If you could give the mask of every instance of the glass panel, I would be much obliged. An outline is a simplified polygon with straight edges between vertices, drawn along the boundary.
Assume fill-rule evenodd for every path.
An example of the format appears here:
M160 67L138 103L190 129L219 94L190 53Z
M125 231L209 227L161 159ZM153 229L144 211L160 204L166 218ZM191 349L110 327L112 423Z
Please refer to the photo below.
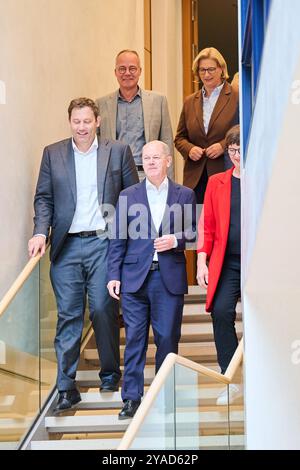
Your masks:
M37 266L0 319L0 441L2 449L16 448L19 440L27 430L32 421L39 410L39 318L39 266Z
M236 409L229 410L228 401L229 387L210 377L199 373L180 365L176 364L172 369L164 385L152 406L130 449L162 449L193 450L229 450L231 443L233 449L243 448L243 419L242 402L241 397ZM229 421L229 415L232 419L231 428Z
M56 331L57 313L56 303L49 276L50 265L48 252L33 271L5 312L0 318L0 449L6 449L17 448L20 440L28 430L46 400L56 381L56 357L54 347L54 340ZM90 322L86 311L83 334L83 339L90 328Z
M241 364L238 369L233 379L233 383L229 385L229 391L230 395L229 408L230 430L230 450L239 450L245 448L244 421L244 399L243 376L243 365Z
M226 404L227 386L209 377L177 364L175 365L175 398L176 420L176 449L197 450L220 450L229 448L229 432L228 411L227 406L221 406L216 403L220 395L224 393Z
M57 316L57 311L56 300L53 291L50 279L50 264L49 257L47 254L40 260L40 340L41 362L41 402L44 403L55 384L56 380L56 366L57 362L54 345L54 341L56 332ZM90 327L88 308L85 313L84 329L83 330L82 339L85 337Z
M57 315L57 310L56 303L50 280L50 265L49 254L47 254L40 260L40 344L41 366L41 404L43 405L54 385L56 381L56 356L54 346L54 340L56 331Z
M170 450L175 448L175 427L174 404L174 368L172 368L163 387L160 391L139 431L130 448L131 449L146 449L157 450L168 449Z

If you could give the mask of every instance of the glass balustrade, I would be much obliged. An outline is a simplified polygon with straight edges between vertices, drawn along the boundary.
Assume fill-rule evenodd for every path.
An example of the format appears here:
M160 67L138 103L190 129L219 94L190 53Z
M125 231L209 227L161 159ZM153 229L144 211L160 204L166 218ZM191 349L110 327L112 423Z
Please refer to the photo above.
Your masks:
M175 364L170 371L166 380L150 409L129 449L149 449L206 450L217 450L240 449L244 448L243 423L243 404L242 397L231 406L228 401L229 386L209 376L179 364ZM240 368L236 379L241 378ZM219 403L221 394L223 398L220 405Z
M245 448L245 435L244 424L245 420L244 411L244 398L243 375L243 364L240 364L234 377L233 376L232 384L229 385L229 392L230 398L228 408L230 427L230 450L240 450Z
M19 442L27 432L46 400L49 394L55 385L56 375L56 358L54 348L54 341L57 315L56 304L49 277L49 257L47 253L36 266L4 313L0 317L0 449L11 449L18 448ZM88 330L90 325L87 314L86 317L83 338Z

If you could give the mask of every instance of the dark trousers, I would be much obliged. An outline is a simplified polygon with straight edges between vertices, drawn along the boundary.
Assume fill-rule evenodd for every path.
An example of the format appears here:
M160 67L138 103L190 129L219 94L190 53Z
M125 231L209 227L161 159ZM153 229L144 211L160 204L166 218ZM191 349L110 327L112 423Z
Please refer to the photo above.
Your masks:
M224 374L237 347L238 341L235 328L236 310L236 306L241 293L240 284L240 255L226 255L224 261L223 267L214 298L211 315L213 322L214 337L217 351L218 362L220 366L222 375Z
M108 239L104 236L87 238L73 237L67 237L61 252L57 260L51 264L50 275L57 302L58 316L55 344L58 365L57 382L57 387L59 391L75 389L75 379L80 353L80 344L83 327L86 298L88 298L90 317L93 327L101 366L100 379L107 378L115 382L119 381L121 375L120 371L118 309L118 303L111 298L106 287L107 281L106 263L107 259Z
M173 295L166 289L161 278L159 271L150 271L142 287L135 293L122 293L122 305L126 336L126 345L124 359L124 373L122 391L122 399L140 400L143 395L144 389L144 370L146 359L146 355L148 344L149 326L152 325L155 344L157 348L155 360L156 373L169 352L178 353L178 345L181 334L181 327L184 299L184 295Z
M208 176L206 167L205 167L199 181L194 189L195 194L196 198L196 203L199 204L203 204L204 200L204 197L207 185L208 180Z

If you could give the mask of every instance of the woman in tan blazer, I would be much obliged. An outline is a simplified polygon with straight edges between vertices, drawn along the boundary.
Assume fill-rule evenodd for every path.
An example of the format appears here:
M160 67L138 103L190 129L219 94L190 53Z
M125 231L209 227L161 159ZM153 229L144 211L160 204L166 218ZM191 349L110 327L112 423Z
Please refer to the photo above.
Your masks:
M203 203L205 190L209 176L224 171L225 135L232 126L238 122L238 94L227 81L229 77L225 60L218 50L212 47L201 50L193 62L193 71L196 77L200 79L203 85L199 91L187 97L182 110L175 139L175 146L185 160L183 184L193 189L196 195L197 203Z

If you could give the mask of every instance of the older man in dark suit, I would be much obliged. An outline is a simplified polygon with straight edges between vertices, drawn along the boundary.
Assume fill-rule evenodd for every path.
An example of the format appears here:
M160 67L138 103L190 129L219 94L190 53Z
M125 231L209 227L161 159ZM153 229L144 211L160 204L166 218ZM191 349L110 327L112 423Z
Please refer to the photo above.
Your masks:
M110 240L108 263L108 288L112 297L118 299L121 290L123 312L126 334L125 365L122 395L124 406L119 415L119 419L129 418L134 415L140 403L144 387L143 373L146 357L149 328L151 323L157 348L156 360L156 372L169 352L177 353L180 338L184 296L187 290L186 262L184 252L187 242L193 241L195 234L196 209L194 192L190 189L175 183L166 175L172 160L167 144L154 140L143 147L143 165L146 177L143 181L121 192L116 211L115 237Z
M58 318L55 345L58 363L57 386L60 395L54 412L58 413L70 408L81 400L80 394L76 388L75 379L80 352L80 345L87 294L89 303L90 318L93 325L101 366L100 377L101 381L100 392L117 390L120 377L118 310L117 303L108 295L106 287L107 277L106 265L107 261L109 215L113 211L104 211L103 206L114 208L121 190L137 182L138 178L130 147L117 142L104 141L100 144L96 135L96 131L100 121L98 108L93 101L87 98L80 98L71 101L68 111L72 137L46 147L44 151L35 197L34 233L28 244L29 256L35 256L39 251L44 254L46 241L51 231L51 279L57 302Z

